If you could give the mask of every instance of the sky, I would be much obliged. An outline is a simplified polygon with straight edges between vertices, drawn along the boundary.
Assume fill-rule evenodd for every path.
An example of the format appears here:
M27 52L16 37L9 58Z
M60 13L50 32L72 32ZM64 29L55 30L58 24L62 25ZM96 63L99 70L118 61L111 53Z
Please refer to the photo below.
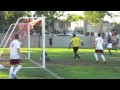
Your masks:
M115 18L117 17L115 17L111 19L111 18L107 16L106 15L104 20L106 21L113 22L117 21L115 22L120 23L120 17ZM67 13L72 14L77 14L83 16L83 12L85 11L68 11L70 12L65 12L65 14L69 14ZM118 15L119 12L120 14L120 11L108 11L111 13Z

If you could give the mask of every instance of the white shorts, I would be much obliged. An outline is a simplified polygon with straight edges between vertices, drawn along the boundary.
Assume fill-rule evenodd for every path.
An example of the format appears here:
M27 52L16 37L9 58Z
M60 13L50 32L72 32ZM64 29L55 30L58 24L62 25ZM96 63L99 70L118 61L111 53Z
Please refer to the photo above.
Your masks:
M107 48L112 48L112 43L108 43Z

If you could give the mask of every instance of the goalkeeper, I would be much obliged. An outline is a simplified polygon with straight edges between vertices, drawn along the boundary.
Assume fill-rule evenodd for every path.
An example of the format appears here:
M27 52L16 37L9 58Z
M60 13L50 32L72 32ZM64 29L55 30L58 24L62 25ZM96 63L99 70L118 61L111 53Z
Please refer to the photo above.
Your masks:
M46 61L50 61L50 57L49 59L47 52L45 50L45 59ZM40 57L40 60L43 60L43 49Z
M79 59L80 61L81 59L80 57L77 53L81 42L82 46L84 46L83 41L79 38L75 36L77 35L74 34L70 41L69 50L72 43L73 47L74 55L74 60L77 56Z

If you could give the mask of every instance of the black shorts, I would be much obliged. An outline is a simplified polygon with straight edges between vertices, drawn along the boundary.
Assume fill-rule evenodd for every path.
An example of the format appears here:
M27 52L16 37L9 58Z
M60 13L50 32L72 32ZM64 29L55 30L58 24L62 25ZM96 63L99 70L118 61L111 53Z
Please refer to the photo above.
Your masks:
M21 64L22 62L22 60L20 59L10 59L10 64L12 65Z
M79 47L73 47L74 54L75 53L78 51Z
M95 53L99 53L104 54L104 51L102 50L95 50Z

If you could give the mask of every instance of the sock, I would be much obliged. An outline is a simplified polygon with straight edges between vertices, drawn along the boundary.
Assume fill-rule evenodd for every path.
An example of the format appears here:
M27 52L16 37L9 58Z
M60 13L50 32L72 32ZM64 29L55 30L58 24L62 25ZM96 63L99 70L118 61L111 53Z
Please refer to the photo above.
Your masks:
M74 55L74 60L76 57L76 55Z
M97 62L98 60L98 56L95 52L94 55Z
M79 58L81 57L79 55L75 55Z
M14 66L11 66L9 72L9 78L12 78L13 70L14 70Z
M109 49L109 53L112 54L110 50Z
M106 62L105 58L103 54L101 54L101 56L104 62Z
M18 65L15 69L13 73L16 77L17 72L23 67L20 65Z

